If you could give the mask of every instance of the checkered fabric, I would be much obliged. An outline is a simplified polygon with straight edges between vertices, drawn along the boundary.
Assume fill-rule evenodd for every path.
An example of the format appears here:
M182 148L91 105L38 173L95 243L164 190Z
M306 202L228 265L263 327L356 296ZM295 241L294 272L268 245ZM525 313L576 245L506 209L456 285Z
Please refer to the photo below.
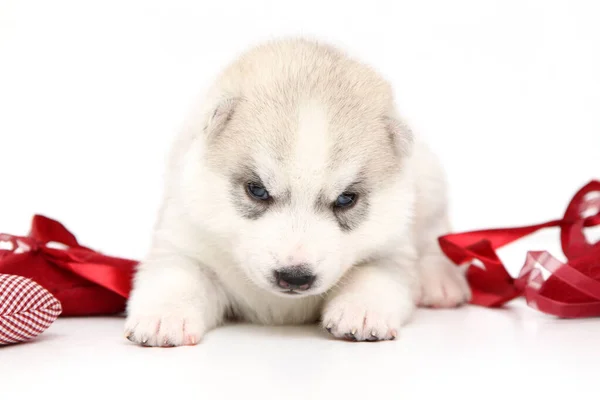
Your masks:
M37 336L46 330L58 317L62 311L61 304L51 293L35 282L24 277L14 275L0 274L0 345L12 344L27 341Z

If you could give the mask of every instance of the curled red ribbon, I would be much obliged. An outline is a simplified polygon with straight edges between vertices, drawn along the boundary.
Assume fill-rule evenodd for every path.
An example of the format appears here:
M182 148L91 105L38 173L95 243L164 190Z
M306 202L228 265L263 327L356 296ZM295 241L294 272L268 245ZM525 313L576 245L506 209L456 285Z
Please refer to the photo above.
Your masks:
M125 308L126 300L130 293L132 276L137 261L103 255L89 248L80 245L73 234L66 229L61 223L40 215L34 215L29 236L18 236L0 233L0 242L9 242L12 248L7 250L0 249L0 273L24 276L33 280L51 292L61 303L63 310L63 316L84 316L121 313Z
M600 181L593 180L578 191L571 201L562 219L525 227L493 229L449 234L439 238L440 249L457 265L469 264L467 278L473 291L472 304L488 307L498 307L523 295L529 305L545 313L567 318L600 316L600 242L589 244L583 233L583 228L600 225L600 196L594 197L588 196L594 192L600 193ZM0 273L25 276L37 282L51 292L61 303L64 316L112 314L124 311L131 288L131 281L137 261L107 256L80 245L73 234L58 222L37 214L33 219L29 236L0 235L0 241L12 243L12 250L0 250ZM527 253L526 261L517 278L510 276L494 250L544 228L561 227L561 245L567 260L564 264L545 251L531 251ZM546 280L542 274L542 267L552 274ZM473 265L477 259L483 268Z
M458 265L468 265L467 278L474 294L470 304L488 307L499 307L518 297L523 296L529 306L545 313L564 318L600 317L600 240L594 244L589 243L583 233L583 228L600 225L600 182L594 179L578 191L569 204L562 219L555 220L535 225L512 228L491 229L449 234L439 237L439 243L442 250L451 261ZM494 251L499 248L542 229L550 227L560 227L560 236L562 249L567 260L563 263L545 251L531 251L527 253L525 262L517 278L512 278ZM551 273L546 280L542 273L542 268Z

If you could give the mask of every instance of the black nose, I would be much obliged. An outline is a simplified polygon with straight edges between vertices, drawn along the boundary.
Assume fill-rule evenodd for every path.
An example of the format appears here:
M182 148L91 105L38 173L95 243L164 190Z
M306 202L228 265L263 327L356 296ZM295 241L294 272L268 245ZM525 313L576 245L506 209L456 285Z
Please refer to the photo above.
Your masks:
M292 266L274 272L277 285L283 289L292 290L302 290L300 291L308 290L315 281L316 276L310 273L310 271L304 266Z

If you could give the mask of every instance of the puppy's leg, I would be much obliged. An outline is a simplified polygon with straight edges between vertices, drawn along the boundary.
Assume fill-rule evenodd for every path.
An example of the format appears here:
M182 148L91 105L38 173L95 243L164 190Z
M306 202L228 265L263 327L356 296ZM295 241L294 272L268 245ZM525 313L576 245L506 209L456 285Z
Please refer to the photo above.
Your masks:
M421 283L421 294L418 302L418 306L443 308L456 307L468 302L471 298L471 291L463 271L453 264L442 252L437 241L438 237L451 231L445 206L440 205L443 209L438 210L437 219L432 213L420 228L417 237L419 252L419 265L418 269Z
M417 149L419 154L417 167L419 172L416 182L417 200L415 204L415 214L414 237L419 259L418 264L418 269L420 280L420 291L417 295L418 305L432 307L454 307L469 301L471 297L471 292L463 271L456 266L444 255L439 246L438 237L451 231L448 214L447 183L445 173L437 156L423 142L419 142Z
M322 325L335 337L361 341L373 341L394 339L402 325L409 319L415 307L413 296L413 283L415 279L411 275L411 271L403 265L393 261L387 261L383 260L356 267L348 273L330 294L326 300L322 317Z
M134 285L127 307L127 317L125 325L125 335L130 341L147 346L168 346L195 345L201 339L205 332L221 323L228 303L225 295L217 282L208 275L198 263L184 256L173 254L163 254L150 257L140 264L135 278Z

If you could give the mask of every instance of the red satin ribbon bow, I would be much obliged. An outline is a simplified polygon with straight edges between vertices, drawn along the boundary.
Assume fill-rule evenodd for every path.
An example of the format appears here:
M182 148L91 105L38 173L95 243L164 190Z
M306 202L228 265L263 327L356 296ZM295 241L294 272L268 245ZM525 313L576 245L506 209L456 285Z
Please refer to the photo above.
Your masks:
M590 244L584 235L583 228L600 225L600 196L591 197L590 193L600 195L600 181L593 180L578 191L569 204L562 219L535 225L512 228L491 229L445 235L439 238L439 243L444 253L457 265L470 264L467 271L467 277L473 292L472 304L489 307L498 307L519 296L524 296L528 305L542 312L564 318L575 318L600 316L600 241ZM531 251L527 253L525 264L516 279L510 276L494 250L544 228L560 227L561 246L567 260L564 264L545 251ZM545 280L541 267L550 272L550 276ZM478 259L484 268L475 264Z
M112 314L124 311L127 298L131 289L131 281L136 261L107 256L80 245L74 236L61 223L39 215L35 215L32 222L31 230L28 236L19 236L0 234L0 242L8 242L12 244L12 250L0 250L0 273L24 276L33 280L51 292L61 303L63 310L62 316L82 316Z

